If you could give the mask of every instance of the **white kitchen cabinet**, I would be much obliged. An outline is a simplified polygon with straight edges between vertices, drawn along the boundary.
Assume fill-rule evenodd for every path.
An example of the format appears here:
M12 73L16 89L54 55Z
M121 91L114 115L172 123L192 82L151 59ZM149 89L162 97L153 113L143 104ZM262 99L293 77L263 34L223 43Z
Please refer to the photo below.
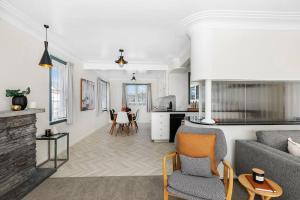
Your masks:
M166 112L152 112L151 115L151 139L154 141L167 141L169 140L170 128L170 113Z

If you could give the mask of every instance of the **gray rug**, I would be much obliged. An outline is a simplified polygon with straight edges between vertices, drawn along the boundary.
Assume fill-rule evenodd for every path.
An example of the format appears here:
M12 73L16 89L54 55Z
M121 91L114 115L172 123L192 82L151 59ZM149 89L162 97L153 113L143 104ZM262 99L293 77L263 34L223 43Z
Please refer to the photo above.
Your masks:
M98 200L163 200L162 181L162 176L146 176L142 177L138 177L96 177L74 178L49 178L24 198L24 200ZM234 195L233 200L247 200L248 196L245 190L241 187L237 181L235 181L234 188ZM179 199L170 197L169 200L179 200Z

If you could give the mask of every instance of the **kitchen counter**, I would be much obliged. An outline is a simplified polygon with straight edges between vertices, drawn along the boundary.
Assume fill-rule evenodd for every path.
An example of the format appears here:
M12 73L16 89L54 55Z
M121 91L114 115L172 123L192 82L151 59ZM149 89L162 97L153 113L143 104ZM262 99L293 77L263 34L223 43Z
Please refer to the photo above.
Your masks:
M300 125L300 121L275 121L257 120L251 120L247 121L240 119L229 119L225 120L218 121L214 124L210 125L212 126L225 125ZM186 117L186 120L192 123L197 124L208 125L200 121L203 119L198 117L200 116L190 116Z
M185 113L189 112L198 113L198 111L194 111L182 110L170 110L172 111L164 110L152 110L152 112L160 112L175 113Z

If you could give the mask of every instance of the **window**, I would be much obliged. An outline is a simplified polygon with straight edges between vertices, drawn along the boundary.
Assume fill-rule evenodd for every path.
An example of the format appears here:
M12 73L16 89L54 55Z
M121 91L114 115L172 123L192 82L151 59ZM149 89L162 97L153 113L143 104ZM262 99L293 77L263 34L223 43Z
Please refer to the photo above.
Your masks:
M67 103L66 94L67 94L66 90L67 68L66 63L67 65L67 63L53 56L51 56L53 66L50 70L50 124L54 124L66 121L67 117Z
M126 86L126 94L127 104L130 105L146 105L147 99L147 85L137 84L129 84L127 85Z
M100 89L99 93L99 97L98 98L99 103L98 107L99 106L101 111L107 111L108 109L108 100L109 86L108 82L104 81L100 79L98 81L98 90Z
M199 99L199 85L193 85L195 86L190 86L190 101L193 102L195 101L196 103Z

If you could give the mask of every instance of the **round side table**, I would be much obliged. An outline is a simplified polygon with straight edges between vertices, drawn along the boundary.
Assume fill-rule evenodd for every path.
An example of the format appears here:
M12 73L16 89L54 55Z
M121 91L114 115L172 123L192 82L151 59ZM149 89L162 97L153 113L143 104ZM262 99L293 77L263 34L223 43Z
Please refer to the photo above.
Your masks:
M267 180L269 184L273 187L276 192L267 192L256 190L253 187L248 180L247 181L246 175L251 175L249 174L243 174L239 176L238 179L242 186L245 187L249 195L249 200L254 200L255 196L256 195L260 195L262 199L263 200L268 200L272 198L273 197L278 197L282 195L283 191L281 187L277 184L269 179L264 179Z

